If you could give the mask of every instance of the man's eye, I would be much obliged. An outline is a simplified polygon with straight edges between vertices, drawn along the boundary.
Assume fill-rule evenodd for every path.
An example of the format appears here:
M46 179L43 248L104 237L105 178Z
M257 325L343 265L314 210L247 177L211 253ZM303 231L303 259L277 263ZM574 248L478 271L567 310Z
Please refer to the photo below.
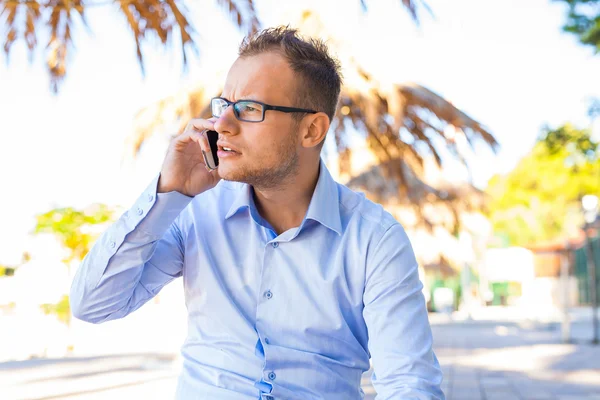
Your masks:
M258 111L258 108L257 108L251 105L247 104L245 104L243 110L246 112L253 112Z

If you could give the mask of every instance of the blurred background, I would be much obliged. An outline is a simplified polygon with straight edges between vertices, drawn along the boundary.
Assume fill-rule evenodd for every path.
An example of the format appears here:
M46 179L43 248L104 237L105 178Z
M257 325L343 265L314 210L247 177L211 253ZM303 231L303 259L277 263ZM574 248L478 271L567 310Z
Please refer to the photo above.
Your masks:
M0 399L172 399L180 362L178 353L186 328L181 279L171 284L143 308L124 319L95 326L71 318L67 296L73 273L97 237L135 201L159 170L170 138L181 131L190 118L207 114L208 98L217 95L244 35L265 27L289 23L306 34L325 38L342 63L346 86L322 156L337 180L379 202L405 226L416 252L435 341L434 346L445 374L443 388L448 399L600 399L600 351L597 319L600 264L599 213L600 175L600 0L354 0L350 1L192 0L0 0L0 38L4 60L0 71ZM366 399L375 398L368 371L362 380Z

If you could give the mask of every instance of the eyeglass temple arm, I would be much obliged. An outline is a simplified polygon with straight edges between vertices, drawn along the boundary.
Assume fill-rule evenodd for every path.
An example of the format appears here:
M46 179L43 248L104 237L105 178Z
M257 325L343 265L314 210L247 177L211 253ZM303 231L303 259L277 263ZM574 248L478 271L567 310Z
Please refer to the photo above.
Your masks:
M300 112L313 113L317 113L317 111L307 109L290 107L280 106L275 106L265 105L265 110L272 110L284 112Z

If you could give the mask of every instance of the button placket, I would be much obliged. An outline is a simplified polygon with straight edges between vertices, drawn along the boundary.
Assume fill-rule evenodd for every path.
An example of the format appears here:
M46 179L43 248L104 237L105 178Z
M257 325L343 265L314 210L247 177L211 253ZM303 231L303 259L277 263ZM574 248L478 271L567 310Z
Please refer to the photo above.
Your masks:
M256 326L259 336L261 336L264 344L263 348L264 354L263 371L263 380L266 381L267 375L269 370L270 358L270 350L269 345L271 341L268 337L270 323L272 320L272 315L268 308L274 303L268 301L273 299L274 295L272 291L273 279L272 268L275 268L273 257L276 252L270 251L269 246L265 246L262 261L262 266L260 276L260 287L258 297ZM265 245L274 243L265 243Z

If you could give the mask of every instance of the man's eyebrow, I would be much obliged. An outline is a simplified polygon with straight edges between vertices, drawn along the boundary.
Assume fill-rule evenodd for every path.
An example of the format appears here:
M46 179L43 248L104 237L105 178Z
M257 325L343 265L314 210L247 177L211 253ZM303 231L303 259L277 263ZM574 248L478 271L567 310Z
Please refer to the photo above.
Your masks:
M240 96L240 98L234 101L251 101L261 102L261 100L257 99L255 96L251 95L243 95L245 96ZM228 101L235 102L227 97L226 97L222 92L220 96L217 96Z

